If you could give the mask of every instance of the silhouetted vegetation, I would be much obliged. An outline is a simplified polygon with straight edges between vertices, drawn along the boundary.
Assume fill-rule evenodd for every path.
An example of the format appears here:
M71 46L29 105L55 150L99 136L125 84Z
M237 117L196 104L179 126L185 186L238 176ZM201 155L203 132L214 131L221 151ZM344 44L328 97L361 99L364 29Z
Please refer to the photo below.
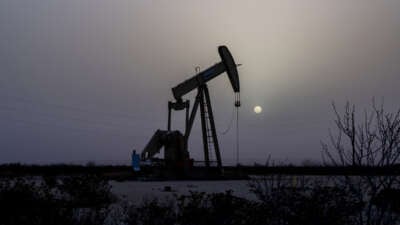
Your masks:
M105 218L105 210L116 198L110 193L110 187L106 181L100 177L96 176L78 176L76 177L65 177L57 178L47 177L43 179L37 178L21 178L0 180L0 199L1 217L0 224L92 224L102 224Z
M372 198L360 199L359 192L355 191L347 183L337 182L342 180L335 177L326 177L322 178L298 176L276 175L270 175L254 178L249 181L249 191L255 194L257 200L251 200L235 196L231 190L221 193L207 194L203 192L191 192L185 195L176 195L169 199L149 199L139 203L133 203L125 200L117 199L111 192L110 185L102 177L90 175L80 176L33 178L21 178L1 180L0 184L1 224L133 224L153 225L162 224L182 224L188 225L217 224L252 224L289 225L344 224L353 225L368 224L399 224L399 197L400 193L398 189L387 189ZM360 216L368 213L369 207L373 207L375 213L371 215L369 223L360 220ZM386 214L376 214L384 209Z

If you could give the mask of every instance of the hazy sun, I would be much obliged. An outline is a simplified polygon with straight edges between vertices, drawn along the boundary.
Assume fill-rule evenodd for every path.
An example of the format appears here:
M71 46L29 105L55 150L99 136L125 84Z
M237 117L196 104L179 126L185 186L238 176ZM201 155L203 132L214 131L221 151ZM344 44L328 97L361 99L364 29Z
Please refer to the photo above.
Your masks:
M257 115L258 114L262 112L262 107L257 105L257 106L254 107L254 111Z

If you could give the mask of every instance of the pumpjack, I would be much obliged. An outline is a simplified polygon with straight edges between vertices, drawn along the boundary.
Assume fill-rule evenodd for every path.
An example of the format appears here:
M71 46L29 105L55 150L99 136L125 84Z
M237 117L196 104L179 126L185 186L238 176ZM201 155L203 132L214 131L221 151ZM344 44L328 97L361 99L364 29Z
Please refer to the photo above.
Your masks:
M200 105L200 113L203 143L204 153L204 163L206 168L215 167L215 162L218 171L222 171L222 164L220 148L218 142L217 134L214 119L207 83L214 78L225 72L227 74L235 95L235 107L240 107L240 91L239 78L236 64L230 52L226 46L219 46L218 51L222 62L217 63L205 70L200 72L172 88L172 91L175 101L168 101L168 119L167 130L157 130L143 150L141 156L141 161L151 160L164 146L164 162L166 167L177 172L182 172L193 166L193 159L189 158L188 142L192 128L199 107ZM171 114L173 110L177 111L186 110L185 123L185 130L183 134L179 131L171 131ZM197 88L197 94L191 111L189 115L190 104L190 100L183 100L182 97ZM212 161L210 156L214 151L216 161Z

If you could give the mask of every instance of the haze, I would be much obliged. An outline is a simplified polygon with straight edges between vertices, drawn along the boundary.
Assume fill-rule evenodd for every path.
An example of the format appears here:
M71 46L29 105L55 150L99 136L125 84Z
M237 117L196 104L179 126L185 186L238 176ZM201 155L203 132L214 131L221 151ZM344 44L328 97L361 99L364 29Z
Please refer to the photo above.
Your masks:
M392 110L398 107L400 64L400 1L355 0L257 1L205 0L201 1L85 0L1 0L0 8L0 163L20 162L25 163L83 163L90 161L101 163L128 162L132 148L141 151L156 129L167 129L167 101L172 99L171 88L194 74L196 65L204 69L219 61L217 45L228 45L237 63L243 64L239 69L242 103L240 110L240 161L244 163L264 162L269 154L273 159L297 163L306 159L320 160L320 140L328 140L328 128L333 128L331 102L335 101L340 108L348 99L361 110L369 106L372 97L383 98L387 109ZM234 96L225 73L209 83L217 128L220 133L227 128L231 119ZM234 127L225 135L218 135L224 164L235 160L235 132ZM202 160L202 148L199 121L197 121L191 135L190 152L195 159ZM174 128L182 129L183 114L174 113ZM264 110L257 116L252 109L259 104ZM193 93L186 97L193 100Z

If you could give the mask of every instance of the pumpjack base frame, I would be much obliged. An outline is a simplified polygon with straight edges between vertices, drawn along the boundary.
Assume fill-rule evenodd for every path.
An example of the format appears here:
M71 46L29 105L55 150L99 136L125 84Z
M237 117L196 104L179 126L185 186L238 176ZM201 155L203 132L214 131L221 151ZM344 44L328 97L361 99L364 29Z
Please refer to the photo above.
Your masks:
M185 131L184 137L185 145L185 150L188 150L188 142L193 124L199 107L200 105L200 115L202 131L203 146L204 152L204 161L207 168L211 167L210 152L211 148L213 148L215 153L216 160L218 169L221 171L222 167L222 163L218 140L210 97L207 85L203 84L204 85L199 86L195 101L191 112L189 117L189 109L190 105L188 100L180 102L169 102L168 107L168 130L171 130L171 110L186 110Z

